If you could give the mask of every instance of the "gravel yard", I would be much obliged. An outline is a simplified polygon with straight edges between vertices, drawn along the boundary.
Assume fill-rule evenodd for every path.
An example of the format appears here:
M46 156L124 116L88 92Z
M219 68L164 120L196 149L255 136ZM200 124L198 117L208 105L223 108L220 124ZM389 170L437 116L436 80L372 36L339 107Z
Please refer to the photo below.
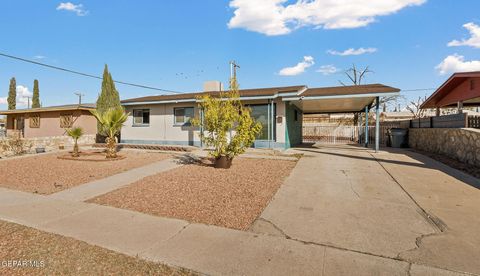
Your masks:
M117 174L131 169L169 158L171 155L160 153L125 150L120 152L119 155L127 156L123 160L104 162L63 160L56 157L65 153L53 154L40 154L29 157L0 160L0 187L42 194L50 194L76 186Z
M152 262L146 261L114 252L97 246L90 245L84 242L54 234L43 232L35 229L12 223L0 221L0 275L195 275L188 271ZM12 267L13 263L7 261L31 261L32 267Z
M147 177L126 187L90 200L90 202L138 211L159 216L183 219L188 221L214 225L242 230L246 230L261 213L295 165L295 161L259 159L235 158L231 168L227 170L196 164L186 165L176 169L152 176Z

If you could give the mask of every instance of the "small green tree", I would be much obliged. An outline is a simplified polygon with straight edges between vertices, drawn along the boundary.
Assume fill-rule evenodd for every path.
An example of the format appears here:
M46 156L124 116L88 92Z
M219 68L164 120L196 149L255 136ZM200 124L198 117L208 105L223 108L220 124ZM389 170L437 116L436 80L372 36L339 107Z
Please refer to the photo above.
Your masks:
M90 111L96 118L100 126L100 134L107 136L106 141L106 158L117 158L116 143L116 137L120 132L124 122L128 119L129 114L126 114L122 106L117 108L111 108L105 112L101 113L97 110Z
M16 109L16 81L14 77L10 79L10 82L9 91L7 100L8 104L8 108L9 110L13 110Z
M111 109L121 108L119 93L116 89L115 84L109 71L107 65L105 65L103 75L101 91L98 97L96 104L96 108L99 114L102 114L106 112ZM100 134L102 127L99 122L97 125L97 130ZM103 142L104 137L97 137L97 142Z
M118 91L116 89L115 84L109 71L107 65L105 65L103 76L101 91L98 98L96 103L97 105L97 111L102 114L110 109L115 109L121 107L120 99Z
M68 129L67 128L67 133L74 141L74 145L72 155L72 157L78 157L80 156L79 152L78 139L80 139L83 135L84 133L82 128L80 127L74 127L76 128Z
M33 92L32 103L32 108L39 108L40 106L39 88L39 85L38 80L35 79L34 82Z
M236 156L245 152L246 148L251 146L262 127L260 123L254 121L250 114L250 109L242 105L238 90L238 85L235 78L230 81L230 88L228 92L221 92L218 98L207 94L199 98L200 102L200 107L203 111L203 120L195 119L191 121L194 126L200 126L203 130L200 134L200 138L205 145L214 149L209 154L218 161L221 158L227 158L229 163ZM234 136L228 139L230 131L234 132Z

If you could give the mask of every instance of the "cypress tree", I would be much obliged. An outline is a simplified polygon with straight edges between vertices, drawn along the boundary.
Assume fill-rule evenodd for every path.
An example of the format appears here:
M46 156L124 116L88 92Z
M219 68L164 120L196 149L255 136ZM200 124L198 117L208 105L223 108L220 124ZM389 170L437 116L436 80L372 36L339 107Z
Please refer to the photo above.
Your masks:
M9 110L13 110L16 109L16 82L15 78L11 78L10 83L8 96L7 100L8 104L8 108Z
M120 99L118 91L117 91L111 75L108 70L108 66L105 65L103 76L101 92L100 93L96 103L96 107L97 111L101 114L112 108L116 108L121 107Z
M121 107L120 99L118 91L117 91L111 75L108 70L108 66L105 64L103 75L101 91L98 97L96 104L96 109L99 114L103 114L109 110L109 109ZM101 132L101 128L100 124L97 124L97 128L99 133ZM101 141L104 139L99 139L97 136L97 142Z
M32 103L32 108L39 108L40 106L39 91L39 87L38 80L35 79L34 82L33 92Z

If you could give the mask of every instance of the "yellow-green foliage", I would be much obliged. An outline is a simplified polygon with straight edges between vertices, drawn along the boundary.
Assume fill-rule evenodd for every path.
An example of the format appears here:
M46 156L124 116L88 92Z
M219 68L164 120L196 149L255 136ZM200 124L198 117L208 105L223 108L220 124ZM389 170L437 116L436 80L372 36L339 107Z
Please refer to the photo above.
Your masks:
M238 86L234 78L231 82L230 91L220 93L219 97L213 97L207 94L199 98L200 102L200 107L203 111L203 121L199 119L192 120L193 126L199 126L204 130L200 134L200 138L205 145L213 148L212 156L216 158L222 156L226 156L232 158L237 155L245 152L246 148L251 146L262 127L260 123L256 123L250 115L250 109L242 105L239 95ZM229 132L233 135L229 142Z

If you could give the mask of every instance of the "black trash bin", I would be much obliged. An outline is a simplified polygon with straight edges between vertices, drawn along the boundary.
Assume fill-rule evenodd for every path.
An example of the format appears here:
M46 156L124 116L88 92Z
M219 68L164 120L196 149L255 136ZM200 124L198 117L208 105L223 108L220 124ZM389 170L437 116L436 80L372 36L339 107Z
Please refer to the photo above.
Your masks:
M390 131L390 139L391 147L396 148L401 148L408 147L408 129L396 128L392 128Z

